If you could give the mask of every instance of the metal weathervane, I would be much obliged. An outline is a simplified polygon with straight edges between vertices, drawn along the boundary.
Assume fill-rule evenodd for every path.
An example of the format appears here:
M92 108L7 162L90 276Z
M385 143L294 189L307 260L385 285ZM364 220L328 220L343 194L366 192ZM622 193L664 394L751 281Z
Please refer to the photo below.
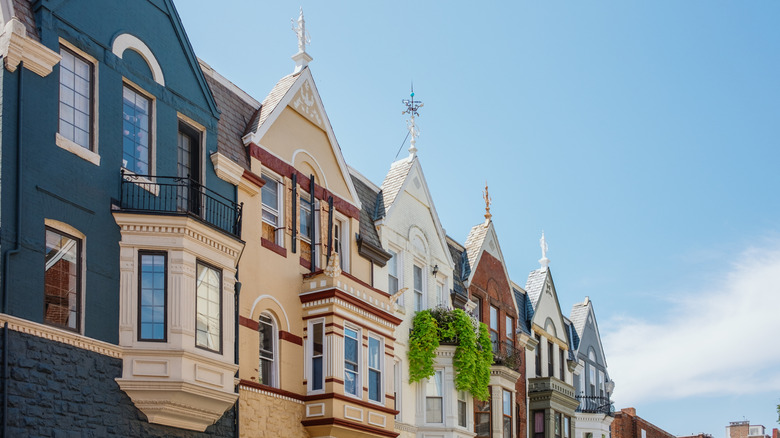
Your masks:
M401 113L404 114L410 114L410 117L407 121L407 125L411 138L409 151L411 158L415 156L417 151L416 144L416 139L419 135L420 131L415 122L415 117L420 115L418 111L420 108L424 106L423 102L414 99L415 94L413 89L413 85L412 83L410 98L408 99L403 99L402 102L406 106L406 110Z

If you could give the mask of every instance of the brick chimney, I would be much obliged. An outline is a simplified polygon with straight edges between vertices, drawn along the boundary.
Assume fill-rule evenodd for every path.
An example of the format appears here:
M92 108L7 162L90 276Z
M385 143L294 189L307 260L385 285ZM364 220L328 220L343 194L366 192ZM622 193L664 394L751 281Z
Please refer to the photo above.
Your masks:
M636 416L636 409L632 407L628 407L630 408L625 408L621 409L621 411L631 416Z
M774 428L772 434L772 438L780 438L780 430L779 430L776 428Z

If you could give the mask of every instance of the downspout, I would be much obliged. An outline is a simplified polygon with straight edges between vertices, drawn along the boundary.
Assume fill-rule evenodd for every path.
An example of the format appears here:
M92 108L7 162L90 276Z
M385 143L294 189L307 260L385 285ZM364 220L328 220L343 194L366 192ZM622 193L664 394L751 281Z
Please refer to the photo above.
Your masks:
M239 280L239 262L243 254L244 247L243 246L236 261L235 267L236 271L235 278L236 280L234 288L234 362L237 366L239 363L239 298L242 284ZM237 398L234 408L234 437L239 438L239 406L240 400ZM238 189L237 185L234 189L234 196L237 202L238 198ZM236 393L239 393L239 384L237 383L235 387ZM237 369L235 376L238 382L239 371ZM240 228L238 231L241 232Z
M22 224L21 203L21 199L22 193L21 189L22 175L22 146L23 136L22 132L23 112L23 75L24 69L23 61L21 61L18 68L19 73L17 93L17 145L16 178L16 239L14 249L7 251L4 256L3 276L2 281L3 294L2 313L7 313L8 305L8 284L9 262L10 256L20 253L21 229ZM2 427L3 437L7 437L8 411L8 383L9 377L8 354L9 345L8 326L8 322L5 322L3 329L3 398L2 402L3 422Z

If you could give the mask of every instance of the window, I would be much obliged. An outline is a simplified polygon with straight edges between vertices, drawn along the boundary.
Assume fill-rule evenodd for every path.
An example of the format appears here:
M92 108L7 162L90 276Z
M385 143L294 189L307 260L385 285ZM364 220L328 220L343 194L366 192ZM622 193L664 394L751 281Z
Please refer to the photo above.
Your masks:
M135 173L142 175L150 175L151 149L151 117L152 101L129 86L124 84L123 91L123 167Z
M514 336L515 331L514 326L514 318L507 316L505 318L505 333L506 341L505 339L506 347L506 355L514 354Z
M415 304L414 311L420 311L424 309L423 296L423 272L421 266L414 265L413 269L414 283L414 293L415 299L414 306Z
M221 293L221 271L220 271L201 262L197 262L197 284L196 288L197 292L196 309L196 346L202 348L221 353L221 308L222 304Z
M402 403L401 396L402 398L402 391L401 386L403 381L402 374L403 366L403 362L399 359L395 357L394 366L394 410L399 411L399 412L395 417L396 420L401 421L402 417L400 410Z
M368 342L368 384L369 400L378 402L382 402L382 375L383 351L382 340L370 334Z
M588 366L589 370L589 382L588 382L590 393L587 395L594 396L596 395L596 371L595 367L591 364L585 364Z
M554 415L554 432L555 438L561 438L562 434L562 422L561 413L555 412Z
M348 267L348 254L344 250L344 245L347 241L344 223L339 219L334 220L333 243L333 248L339 255L340 268L342 271L349 272Z
M541 355L542 357L541 348L542 348L541 337L538 333L535 336L537 342L535 358L535 373L537 377L542 377Z
M59 135L88 150L93 150L92 126L93 120L94 67L92 63L68 48L61 46L59 51L62 58L60 65L59 110Z
M641 438L646 438L647 434L645 429L641 429Z
M548 372L547 376L550 377L554 377L554 344L551 342L549 340L547 344L548 348Z
M474 399L474 406L475 413L474 420L474 430L476 434L476 437L485 438L490 437L491 433L491 404L490 400L485 401L481 401Z
M434 375L427 379L426 390L426 421L429 423L443 423L443 391L442 386L443 382L441 369L434 374Z
M534 423L533 421L533 438L544 438L545 434L545 430L544 411L535 411L533 414Z
M564 351L563 349L559 349L559 375L561 380L565 382L565 360Z
M458 397L457 401L458 407L458 425L465 428L467 427L467 406L466 395L465 391L458 391L457 395Z
M489 326L490 330L490 335L494 352L497 352L499 347L499 309L491 305L490 308L490 322Z
M437 299L438 303L437 303L439 306L446 307L448 303L447 296L446 298L444 285L441 283L437 283Z
M276 375L276 345L277 333L275 321L270 315L265 314L261 314L259 318L259 358L260 362L259 377L259 383L274 387L278 386Z
M198 186L200 182L200 133L195 129L187 124L180 121L177 142L177 176L185 182L179 188L179 192L177 197L180 211L188 211L196 214L200 214L200 208L201 200L199 195L200 191Z
M399 288L398 265L398 254L391 250L388 250L391 255L391 258L388 262L388 291L391 296L398 292ZM397 299L398 306L403 306L403 295Z
M81 309L81 290L82 248L80 239L47 227L45 232L46 236L44 290L44 323L75 331L80 331Z
M139 297L139 322L138 341L165 341L167 332L166 327L167 280L166 269L166 253L151 253L140 252L139 257L140 266Z
M344 329L344 364L345 370L344 383L345 393L357 396L360 391L361 382L359 370L359 348L360 342L359 331L346 327Z
M571 438L571 417L567 416L564 416L564 427L563 431L564 435L564 438Z
M300 224L299 228L300 236L301 258L311 263L313 259L313 247L312 243L314 230L313 225L313 215L311 202L309 194L299 196L299 216Z
M503 432L503 437L508 438L512 437L512 393L504 388L503 393L503 402L502 406L503 418L502 416L503 422L502 426Z
M604 397L605 393L605 376L603 371L599 370L598 376L599 380L598 379L599 396Z
M474 311L474 315L478 321L482 322L483 318L482 313L482 299L478 297L474 297L474 301L476 305Z
M324 374L323 370L324 348L324 321L318 321L311 324L309 328L309 336L311 347L311 376L310 387L312 391L322 390L324 387Z
M262 202L262 238L281 246L281 218L282 204L281 183L276 179L263 173L263 178L265 182L261 190Z

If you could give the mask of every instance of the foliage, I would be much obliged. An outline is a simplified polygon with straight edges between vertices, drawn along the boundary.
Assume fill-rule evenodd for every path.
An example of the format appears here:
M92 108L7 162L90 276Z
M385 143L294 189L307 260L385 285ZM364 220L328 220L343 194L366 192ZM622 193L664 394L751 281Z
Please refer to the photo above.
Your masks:
M436 351L440 342L457 344L453 362L456 373L455 382L456 389L470 392L477 400L487 400L489 396L490 367L493 362L492 346L487 326L468 315L461 309L450 310L443 308L419 311L413 321L413 328L410 337L410 346L408 354L410 370L410 381L415 382L431 376L435 373L433 366Z

